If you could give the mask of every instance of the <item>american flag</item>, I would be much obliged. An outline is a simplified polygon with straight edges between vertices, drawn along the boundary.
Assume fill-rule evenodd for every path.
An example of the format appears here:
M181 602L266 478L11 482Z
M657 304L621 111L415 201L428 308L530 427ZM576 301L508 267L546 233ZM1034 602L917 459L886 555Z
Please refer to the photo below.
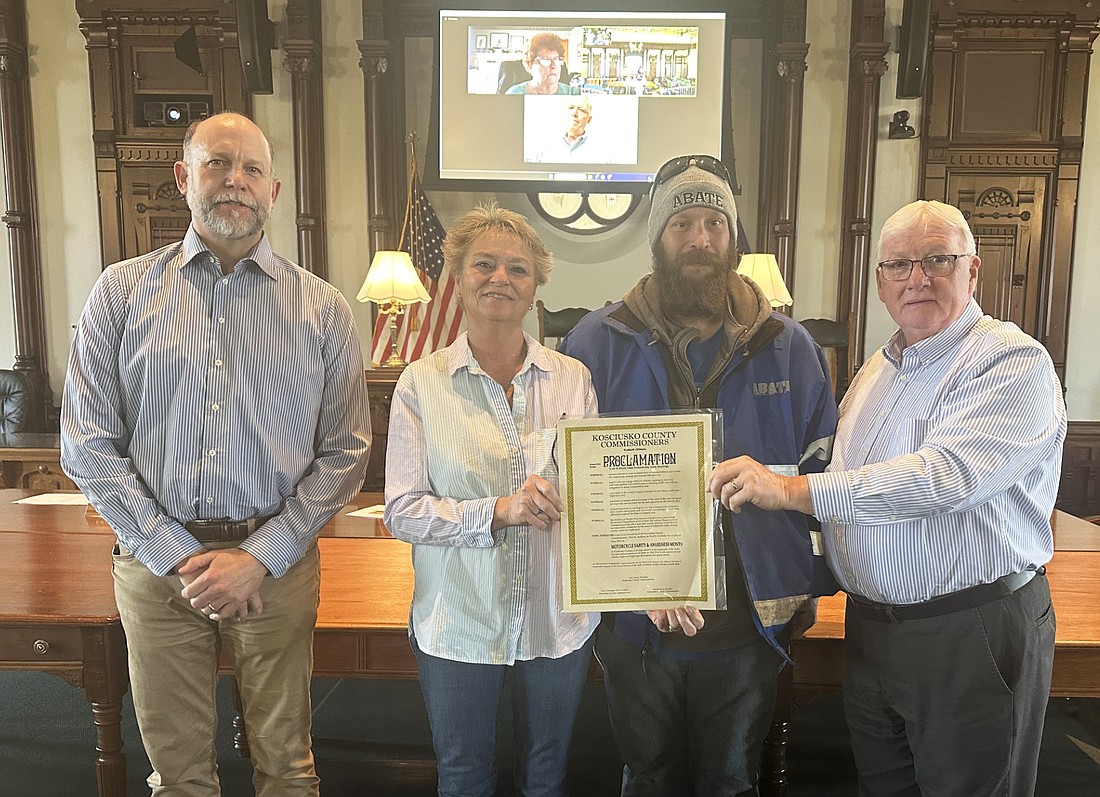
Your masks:
M405 362L411 362L431 352L449 345L457 338L462 324L463 312L457 301L457 286L450 273L445 271L442 247L445 231L421 186L418 174L414 170L411 176L410 199L405 228L400 248L409 253L432 300L425 307L418 304L410 305L402 315L398 316L398 350ZM372 361L376 365L387 360L391 349L391 340L388 316L380 313L374 327Z

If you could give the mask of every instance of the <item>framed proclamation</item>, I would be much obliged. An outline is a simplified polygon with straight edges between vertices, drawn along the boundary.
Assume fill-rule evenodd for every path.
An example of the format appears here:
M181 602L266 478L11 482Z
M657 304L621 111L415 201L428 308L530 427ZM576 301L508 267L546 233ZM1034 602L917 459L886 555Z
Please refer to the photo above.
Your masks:
M564 610L569 611L644 610L690 605L705 609L722 608L716 604L715 501L705 489L714 462L715 432L722 428L711 411L699 413L565 420L558 424L557 450L563 509L560 529L562 537Z

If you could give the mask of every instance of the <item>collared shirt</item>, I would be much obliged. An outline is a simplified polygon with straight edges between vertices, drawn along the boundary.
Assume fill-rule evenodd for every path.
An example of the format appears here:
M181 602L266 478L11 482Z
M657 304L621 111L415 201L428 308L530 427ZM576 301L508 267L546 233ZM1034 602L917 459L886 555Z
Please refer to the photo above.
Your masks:
M1066 419L1061 387L1046 349L1014 325L985 316L972 299L960 318L938 334L904 347L900 331L863 366L841 404L841 417L829 471L807 477L816 514L825 527L827 558L844 590L876 601L894 604L921 602L1047 563L1054 549L1050 518L1058 487Z
M506 664L538 657L558 658L581 647L597 626L598 613L563 613L559 525L542 530L526 525L491 530L496 499L512 495L532 472L557 484L555 459L556 423L564 417L593 417L598 409L588 370L577 361L547 349L526 334L527 355L514 381L511 407L502 387L479 366L463 333L452 345L406 367L393 394L388 436L385 523L395 536L413 544L415 585L410 624L419 648L430 655L470 663Z
M62 465L128 549L159 576L204 547L181 525L190 520L276 516L241 544L276 576L282 576L314 543L318 530L360 488L371 443L360 349L349 305L333 286L273 253L266 237L227 276L191 227L182 242L107 268L95 285L80 318L70 356L62 410Z
M609 153L600 150L595 143L591 142L588 134L584 133L572 143L565 134L552 138L535 156L534 163L610 163Z

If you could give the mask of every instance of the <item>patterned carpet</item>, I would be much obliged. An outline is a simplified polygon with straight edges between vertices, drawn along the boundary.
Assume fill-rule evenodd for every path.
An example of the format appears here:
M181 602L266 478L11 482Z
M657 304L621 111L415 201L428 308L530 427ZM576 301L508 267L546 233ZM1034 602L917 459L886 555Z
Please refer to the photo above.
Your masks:
M324 797L431 797L435 792L427 720L415 681L364 681L315 679L315 751ZM48 674L1 672L0 683L0 797L94 797L94 737L89 710L81 691ZM1039 772L1038 797L1096 797L1100 792L1100 700L1055 699L1049 705ZM826 695L798 710L790 733L790 797L855 797L854 771L838 695ZM569 778L572 797L608 797L617 793L619 766L607 721L600 684L588 684L578 724ZM229 682L223 679L219 689L219 708L224 715L218 745L224 795L252 795L249 764L233 752L229 725L230 699ZM125 705L123 732L128 761L129 795L148 795L143 782L149 767L141 745L130 704ZM500 733L501 762L510 761L510 742L507 732ZM508 771L503 771L499 796L511 795Z

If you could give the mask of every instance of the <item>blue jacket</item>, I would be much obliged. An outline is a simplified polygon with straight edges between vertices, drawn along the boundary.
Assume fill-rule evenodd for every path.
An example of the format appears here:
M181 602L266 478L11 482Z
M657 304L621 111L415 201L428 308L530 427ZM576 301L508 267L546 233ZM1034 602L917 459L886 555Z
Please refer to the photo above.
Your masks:
M827 464L838 417L823 353L802 326L782 314L772 313L744 346L735 351L718 380L696 402L699 408L722 408L724 458L747 455L768 466L785 466L786 475L822 471ZM741 559L741 573L727 572L727 580L741 576L751 599L754 624L766 639L782 653L779 637L794 613L810 597L835 593L838 588L825 563L821 544L813 544L808 516L793 511L767 512L747 504L738 515L723 511L724 532L733 538ZM559 350L585 363L591 371L601 412L643 412L670 408L667 372L672 355L621 301L587 315L563 340ZM644 614L622 612L615 615L615 634L639 645L659 649L660 637Z

